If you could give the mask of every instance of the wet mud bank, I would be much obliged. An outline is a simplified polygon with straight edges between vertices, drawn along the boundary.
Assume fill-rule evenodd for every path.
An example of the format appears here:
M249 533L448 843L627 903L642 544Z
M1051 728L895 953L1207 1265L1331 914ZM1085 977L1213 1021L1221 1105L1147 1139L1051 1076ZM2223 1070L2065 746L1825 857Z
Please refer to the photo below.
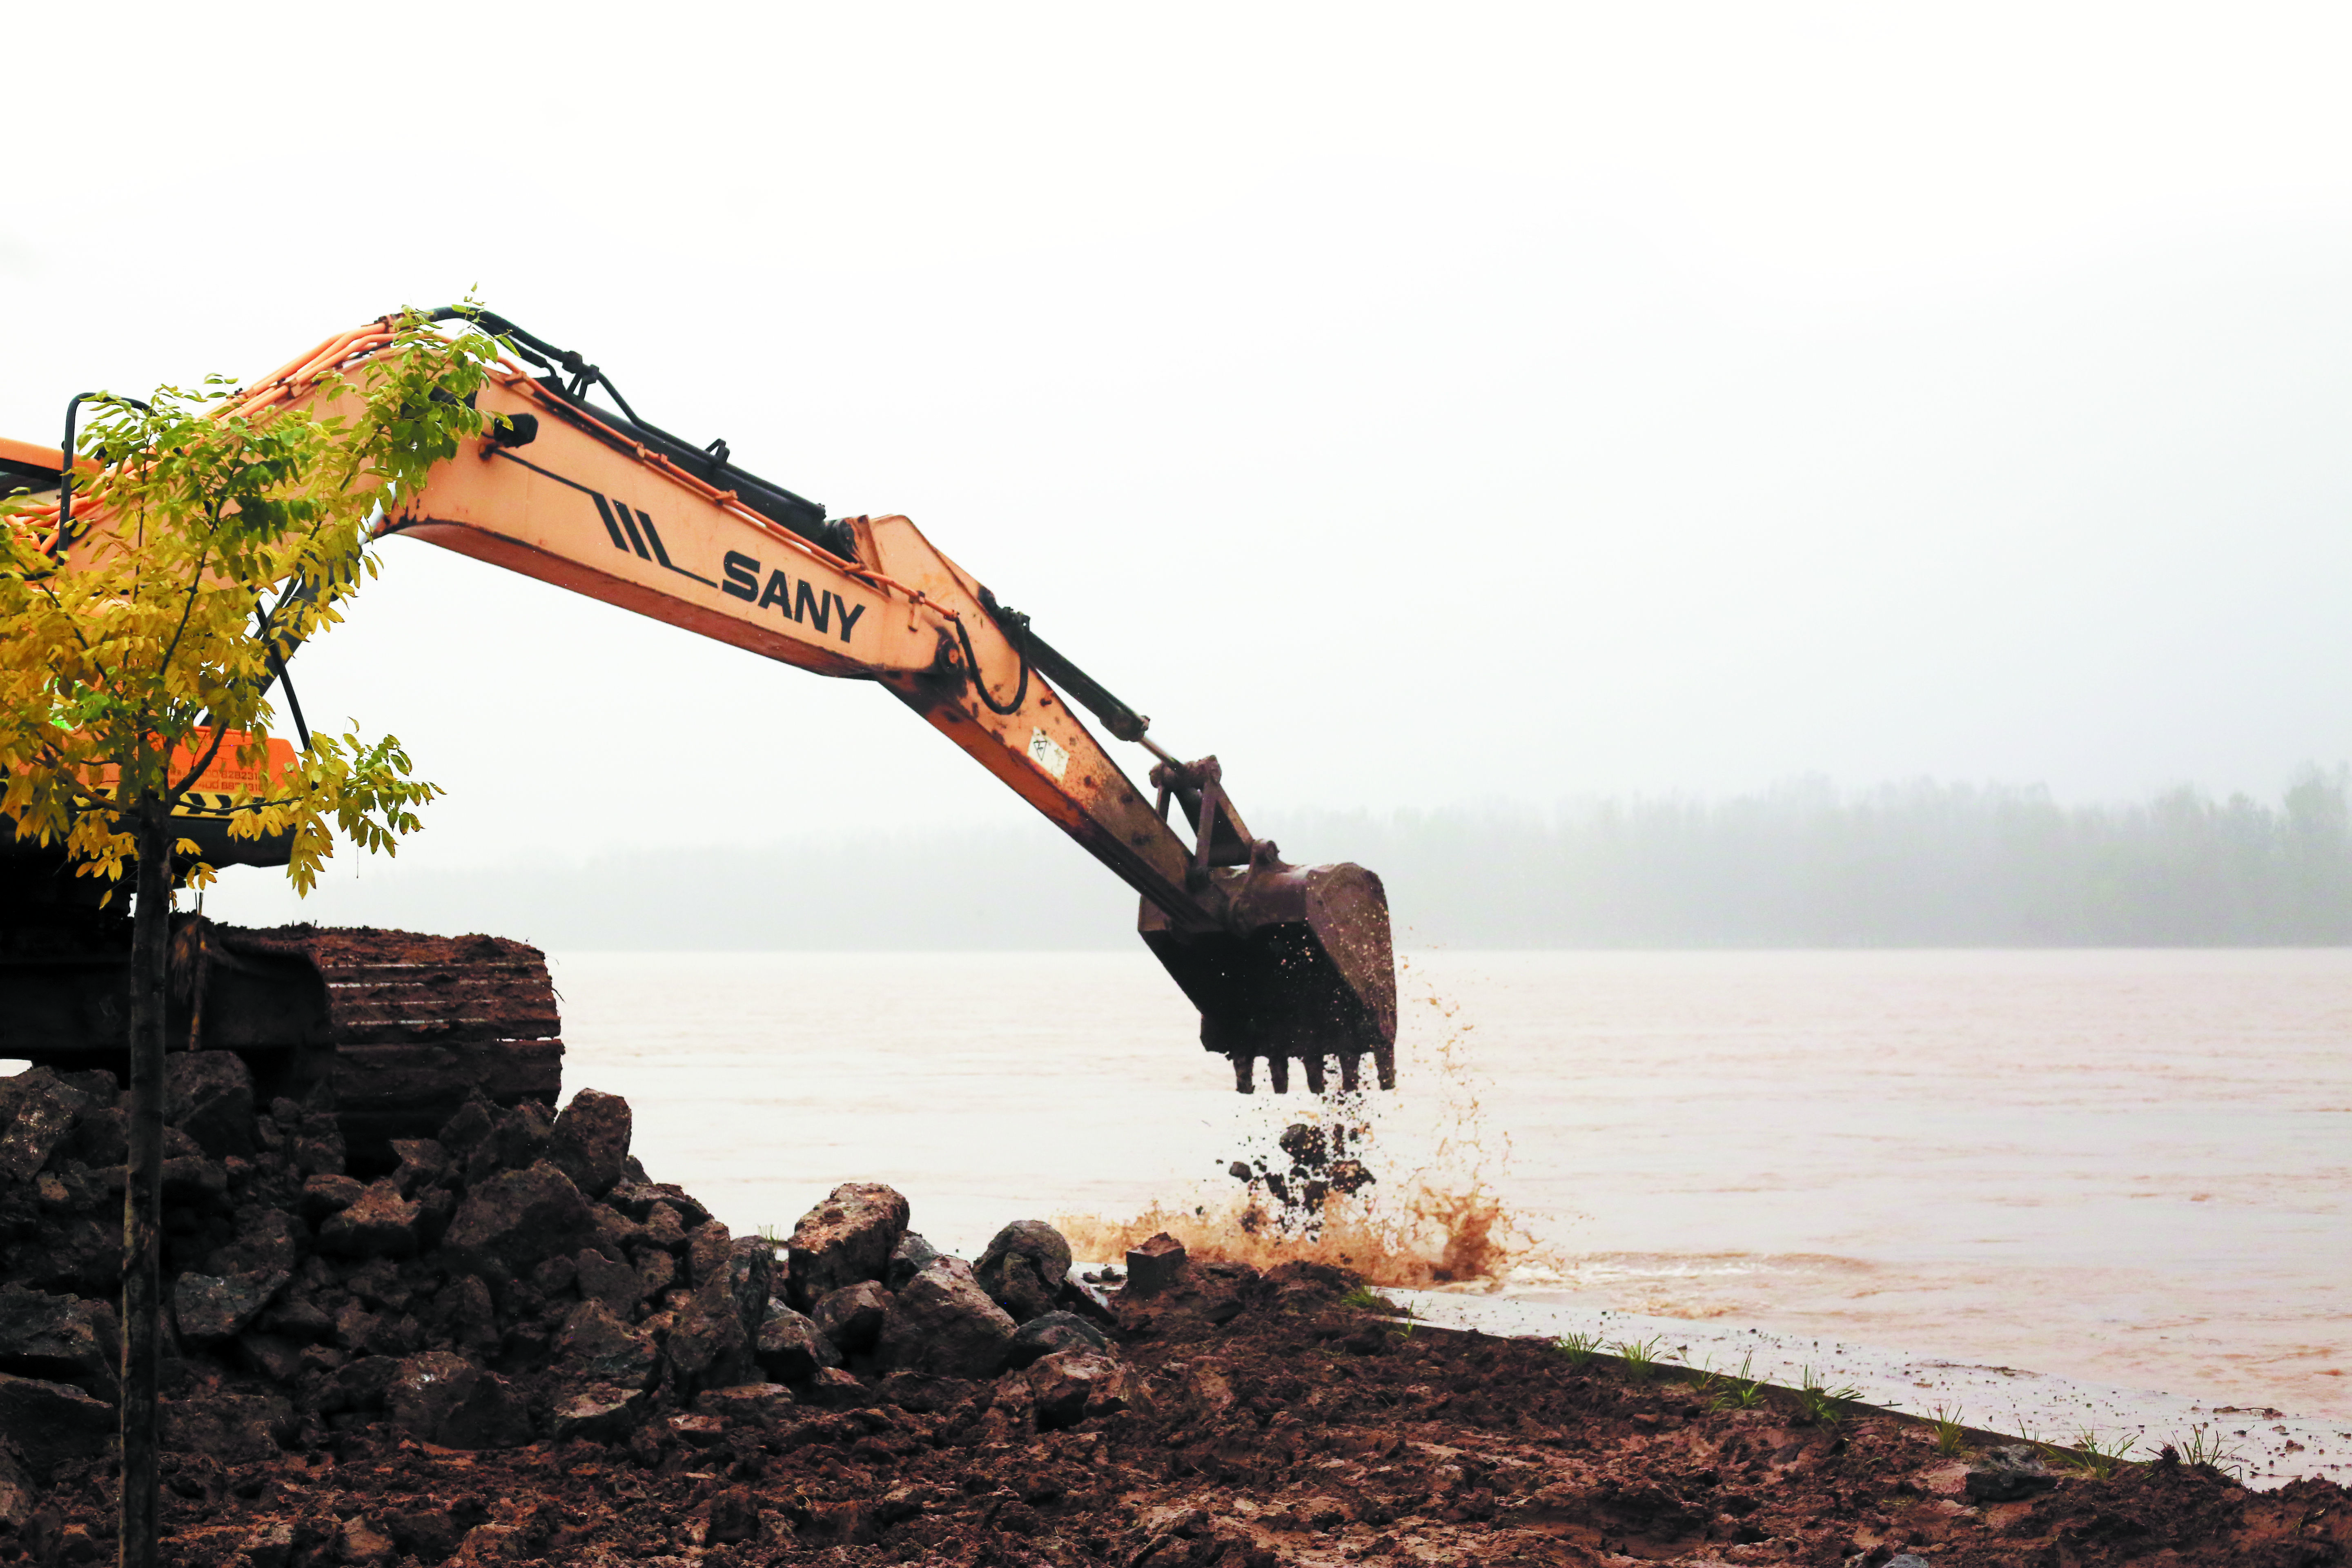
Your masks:
M630 1157L627 1105L584 1090L562 1113L467 1102L434 1138L400 1141L392 1170L351 1169L331 1103L255 1105L233 1059L205 1053L173 1071L165 1560L228 1568L567 1563L1066 1564L1580 1563L2032 1564L2344 1563L2352 1526L2342 1489L2312 1481L2258 1495L2184 1457L2095 1478L2028 1448L1947 1455L1926 1426L1759 1394L1743 1405L1659 1369L1397 1320L1347 1271L1307 1261L1264 1268L1146 1244L1118 1279L1085 1279L1051 1226L1016 1221L970 1263L929 1247L903 1195L874 1184L837 1187L782 1241L732 1236L685 1191L654 1182ZM113 1557L113 1314L121 1116L104 1076L39 1070L0 1084L0 1560L79 1565Z

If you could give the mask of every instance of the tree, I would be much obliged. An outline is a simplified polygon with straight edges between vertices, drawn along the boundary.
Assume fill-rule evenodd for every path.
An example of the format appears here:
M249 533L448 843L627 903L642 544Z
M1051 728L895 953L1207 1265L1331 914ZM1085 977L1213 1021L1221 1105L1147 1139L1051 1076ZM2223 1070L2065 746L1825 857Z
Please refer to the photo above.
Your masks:
M211 880L198 845L174 829L173 810L224 754L242 763L229 808L232 837L289 837L289 878L307 893L341 835L369 851L394 852L437 787L415 778L397 738L306 736L290 766L269 766L276 712L266 694L291 649L340 619L339 608L376 569L370 522L378 507L415 488L485 422L470 405L497 348L478 331L446 339L410 314L332 344L324 358L248 395L215 376L196 394L164 386L146 405L108 396L78 445L88 462L71 472L69 522L54 501L0 501L0 808L21 842L59 847L79 873L118 884L135 870L129 996L129 1152L124 1216L121 1560L126 1568L153 1568L158 1541L156 1439L165 1005L172 889Z

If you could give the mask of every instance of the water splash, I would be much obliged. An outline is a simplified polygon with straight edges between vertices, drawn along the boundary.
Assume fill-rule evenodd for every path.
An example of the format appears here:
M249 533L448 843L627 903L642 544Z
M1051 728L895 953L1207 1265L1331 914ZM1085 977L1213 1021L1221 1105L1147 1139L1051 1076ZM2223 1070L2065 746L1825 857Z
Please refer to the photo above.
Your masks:
M1461 1017L1458 1005L1415 973L1409 958L1399 964L1408 1033L1421 1038L1402 1060L1395 1096L1333 1089L1312 1100L1259 1098L1242 1102L1216 1159L1241 1191L1204 1180L1187 1199L1163 1198L1129 1218L1064 1215L1055 1219L1080 1258L1114 1261L1155 1234L1166 1232L1197 1257L1245 1262L1262 1268L1300 1258L1347 1268L1384 1287L1498 1287L1514 1271L1549 1259L1549 1252L1511 1211L1498 1189L1511 1164L1511 1134L1490 1122L1486 1105L1494 1083L1474 1058L1474 1023Z

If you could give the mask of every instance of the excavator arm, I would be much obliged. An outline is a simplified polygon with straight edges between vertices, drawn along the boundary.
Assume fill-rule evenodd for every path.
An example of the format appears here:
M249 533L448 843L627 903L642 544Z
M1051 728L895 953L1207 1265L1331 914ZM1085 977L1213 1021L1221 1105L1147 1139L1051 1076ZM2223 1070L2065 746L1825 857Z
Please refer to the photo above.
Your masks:
M1229 1057L1244 1093L1262 1058L1279 1093L1295 1060L1318 1093L1336 1058L1344 1088L1358 1087L1360 1059L1370 1055L1382 1088L1394 1087L1395 976L1385 896L1376 875L1352 865L1294 868L1249 831L1224 791L1217 759L1181 762L1149 739L1147 721L1080 671L901 515L827 521L823 508L733 465L722 442L699 449L636 417L596 367L494 316L466 312L541 374L509 358L477 396L477 407L496 416L485 437L438 467L380 521L380 533L409 535L824 676L873 680L912 709L1141 894L1140 933L1202 1014L1203 1047ZM391 340L390 319L333 339L247 387L238 407L249 412L306 401L323 372L352 369ZM1071 705L1075 697L1113 734L1155 753L1148 801ZM602 383L621 414L588 403L587 390ZM1172 805L1193 837L1187 846L1170 818Z

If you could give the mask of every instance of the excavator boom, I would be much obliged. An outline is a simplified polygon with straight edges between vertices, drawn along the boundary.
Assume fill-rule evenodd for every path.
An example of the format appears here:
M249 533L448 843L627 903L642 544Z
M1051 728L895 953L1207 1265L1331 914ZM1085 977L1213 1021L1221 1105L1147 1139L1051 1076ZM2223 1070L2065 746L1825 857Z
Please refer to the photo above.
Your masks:
M437 467L380 522L381 533L409 535L824 676L873 680L912 709L1139 892L1141 935L1202 1016L1202 1046L1230 1058L1244 1092L1261 1058L1279 1092L1295 1060L1318 1092L1333 1058L1349 1089L1369 1055L1382 1088L1394 1083L1395 984L1386 900L1379 878L1356 866L1290 867L1242 824L1213 757L1183 763L1150 740L1147 721L1091 679L900 515L827 520L823 508L733 465L722 441L699 449L638 418L598 368L492 315L466 313L512 353L476 398L492 426L484 437ZM249 386L234 406L246 414L316 401L320 374L353 369L388 343L398 321L389 317L324 343ZM1071 704L1075 698L1117 738L1144 744L1157 756L1147 800ZM21 471L39 450L11 443L0 455ZM601 384L620 413L587 401Z

